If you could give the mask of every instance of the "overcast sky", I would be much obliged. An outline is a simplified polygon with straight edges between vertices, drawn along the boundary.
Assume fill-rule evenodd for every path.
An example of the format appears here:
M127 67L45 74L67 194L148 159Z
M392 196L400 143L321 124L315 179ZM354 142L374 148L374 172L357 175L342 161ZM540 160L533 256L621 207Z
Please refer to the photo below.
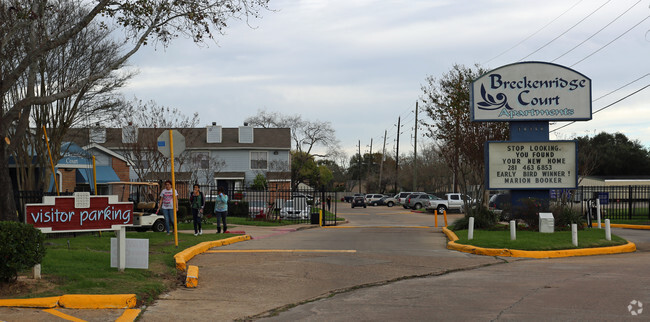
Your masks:
M477 63L488 69L521 61L547 61L570 67L592 79L593 108L594 112L650 84L650 11L649 0L571 1L559 0L534 1L334 0L270 0L270 6L274 11L263 13L263 18L246 22L232 21L226 35L218 37L218 44L199 47L188 40L179 39L169 48L144 48L131 59L130 66L140 71L124 90L124 95L183 110L188 115L198 111L202 126L215 122L225 127L237 127L260 110L301 115L306 120L331 122L343 149L349 154L355 153L360 139L362 152L368 152L372 138L373 152L381 151L384 131L388 131L386 151L395 151L397 118L401 116L400 154L413 149L414 109L427 75L439 77L455 64L471 66ZM650 148L650 87L594 115L591 121L574 123L551 134L551 139L564 139L602 132L620 132ZM640 80L603 98L599 98L643 76ZM552 130L567 123L551 125Z

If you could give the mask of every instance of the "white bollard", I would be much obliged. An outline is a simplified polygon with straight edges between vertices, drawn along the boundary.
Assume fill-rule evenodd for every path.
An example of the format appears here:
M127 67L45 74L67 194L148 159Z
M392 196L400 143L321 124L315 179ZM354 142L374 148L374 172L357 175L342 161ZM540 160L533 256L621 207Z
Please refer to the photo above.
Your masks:
M41 279L41 264L35 264L33 268L33 278L36 279Z
M596 200L596 208L597 220L598 228L600 229L602 228L601 223L601 213L600 200L598 197Z
M511 220L510 223L510 236L511 240L516 240L516 222L515 220Z
M472 240L473 239L474 229L474 217L470 217L469 219L468 230L468 240Z
M573 245L577 247L578 245L578 239L577 224L571 224L572 232L572 241Z
M606 240L611 241L611 232L610 219L605 219L605 226Z

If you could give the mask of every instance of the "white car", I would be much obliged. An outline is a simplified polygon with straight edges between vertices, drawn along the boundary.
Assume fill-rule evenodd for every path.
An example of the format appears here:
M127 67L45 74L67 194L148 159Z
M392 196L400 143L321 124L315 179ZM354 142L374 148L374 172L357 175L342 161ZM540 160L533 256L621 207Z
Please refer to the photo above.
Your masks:
M310 215L310 206L306 202L299 200L289 200L285 201L280 209L280 217L284 219L308 219Z

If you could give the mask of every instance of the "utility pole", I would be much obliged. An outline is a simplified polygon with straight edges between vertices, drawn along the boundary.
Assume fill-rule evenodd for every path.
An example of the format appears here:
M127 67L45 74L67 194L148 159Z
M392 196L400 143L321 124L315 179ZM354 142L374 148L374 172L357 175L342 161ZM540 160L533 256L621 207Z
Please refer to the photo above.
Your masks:
M413 173L413 191L418 191L417 180L417 144L418 122L418 101L416 101L415 114L414 135L414 152Z
M360 194L361 192L361 156L360 143L360 139L358 142L358 149L359 153L358 166L359 169L358 174L358 190Z
M385 156L385 148L386 144L387 130L385 130L384 140L383 145L382 154L380 163L379 180L379 186L381 189L382 185L382 180L383 164Z
M398 117L397 132L396 154L395 161L395 191L399 193L399 188L398 184L399 182L398 177L398 173L399 165L398 167L399 153L399 145L400 125L401 117Z
M372 164L373 164L372 148L373 142L373 138L371 138L369 159L368 172L367 177L367 181L370 177Z

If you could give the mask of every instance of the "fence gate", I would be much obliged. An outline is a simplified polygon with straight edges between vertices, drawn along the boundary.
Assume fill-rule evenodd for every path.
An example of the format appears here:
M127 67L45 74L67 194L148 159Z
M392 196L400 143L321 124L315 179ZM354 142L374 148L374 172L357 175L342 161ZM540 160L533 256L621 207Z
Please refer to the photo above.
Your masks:
M337 205L338 205L336 196L337 196L335 192L322 191L317 193L320 195L316 199L320 201L320 204L315 206L322 210L323 215L322 218L322 226L335 226L337 222Z

